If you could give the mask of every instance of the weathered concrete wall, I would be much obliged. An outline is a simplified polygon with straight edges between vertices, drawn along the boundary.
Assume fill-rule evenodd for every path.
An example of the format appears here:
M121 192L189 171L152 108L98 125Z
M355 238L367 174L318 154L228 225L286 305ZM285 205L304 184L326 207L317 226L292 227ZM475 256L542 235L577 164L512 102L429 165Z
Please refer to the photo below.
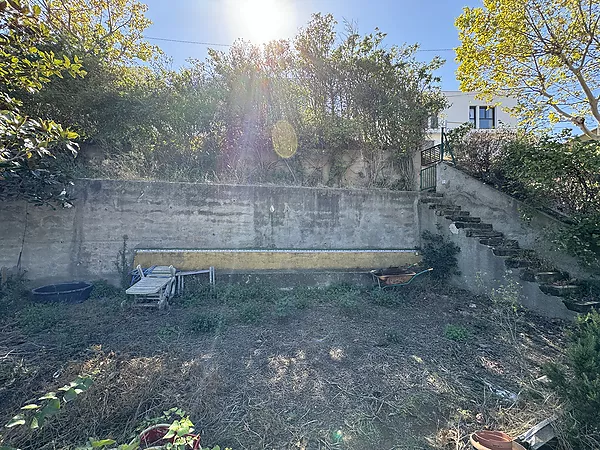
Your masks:
M275 249L415 249L419 244L417 192L406 192L306 188L273 186L243 186L179 183L97 180L79 180L74 187L75 205L72 209L56 209L8 202L0 203L0 266L15 266L22 246L22 266L31 280L66 279L115 278L117 272L115 264L126 234L129 251L134 248Z
M494 290L502 287L515 292L518 297L518 301L525 307L545 316L566 319L573 319L574 313L568 310L559 298L546 295L539 288L539 283L523 281L519 277L519 269L507 270L505 266L505 259L494 255L492 249L479 243L479 239L465 236L465 229L459 229L457 234L450 231L451 222L440 216L435 215L435 210L429 209L427 204L423 204L420 210L420 220L423 230L427 230L435 234L441 234L449 241L453 242L461 248L461 252L457 256L460 275L453 277L452 282L459 287L484 295L490 295Z
M441 193L455 204L461 206L463 210L470 211L471 216L481 217L482 221L493 225L494 229L505 234L506 238L518 240L522 248L534 249L538 255L554 264L557 268L567 271L575 277L589 278L594 276L578 263L576 259L559 250L557 244L553 243L550 236L563 226L559 221L548 215L538 211L449 165L443 163L438 166L437 175L437 192Z

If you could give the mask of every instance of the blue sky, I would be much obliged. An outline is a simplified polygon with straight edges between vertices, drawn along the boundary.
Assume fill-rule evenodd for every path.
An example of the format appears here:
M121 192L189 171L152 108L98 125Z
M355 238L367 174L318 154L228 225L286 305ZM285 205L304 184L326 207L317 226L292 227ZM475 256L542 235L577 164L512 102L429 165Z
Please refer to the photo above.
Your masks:
M143 0L148 6L147 15L154 23L146 32L146 36L171 39L230 44L237 38L245 38L253 41L272 38L291 38L298 28L306 24L312 12L331 13L341 23L345 20L354 22L362 34L370 32L376 27L388 34L386 44L419 43L422 49L442 49L455 47L459 44L454 22L464 6L480 6L481 0L433 0L425 1L403 0L206 0ZM165 53L173 59L175 67L182 66L189 57L205 59L207 46L161 41L150 41L161 47ZM438 54L448 61L438 74L442 77L442 87L447 90L459 89L454 74L456 68L453 52L420 52L419 59L427 60ZM214 47L225 51L227 47Z

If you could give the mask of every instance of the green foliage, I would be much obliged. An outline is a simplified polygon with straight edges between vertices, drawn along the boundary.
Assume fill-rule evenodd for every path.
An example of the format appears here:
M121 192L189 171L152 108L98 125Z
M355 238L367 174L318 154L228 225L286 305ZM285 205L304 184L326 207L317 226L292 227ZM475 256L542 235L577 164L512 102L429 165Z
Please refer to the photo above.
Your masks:
M92 379L88 377L78 377L77 379L58 389L61 393L50 392L37 399L35 402L30 402L21 408L22 412L11 419L5 426L9 428L19 427L27 424L30 429L37 429L43 426L46 420L57 413L65 404L74 400L81 394L89 389L93 383Z
M471 335L469 331L466 327L459 325L448 324L444 330L444 334L446 338L455 341L459 342L463 342L469 339Z
M112 299L119 298L126 299L126 295L123 289L119 287L114 286L110 284L105 280L97 280L93 282L94 287L90 295L90 299Z
M265 313L264 306L256 302L251 301L247 303L243 304L239 307L239 315L241 320L246 323L253 324L257 323L261 321Z
M33 334L48 330L54 329L63 321L64 315L62 305L52 304L32 304L20 311L17 317L19 327L28 333Z
M600 440L600 314L595 311L585 316L580 316L575 327L570 336L570 344L568 348L566 366L555 364L548 365L545 369L557 394L563 399L568 406L568 415L563 416L569 431L568 437L574 449L581 450L594 447L593 442L597 444Z
M62 121L73 125L87 141L82 146L83 161L76 165L66 162L64 170L74 175L146 178L188 181L277 182L338 186L346 183L346 172L354 160L361 159L368 165L360 181L367 185L403 188L412 187L412 175L408 157L418 149L425 136L425 118L443 109L445 101L439 89L439 80L432 73L444 63L437 57L427 64L416 59L417 46L387 47L384 42L385 34L379 31L363 36L348 28L346 36L337 36L333 16L316 14L294 39L270 42L262 47L238 40L227 52L210 50L206 61L190 60L185 68L174 72L167 61L155 60L151 67L133 65L131 60L112 65L113 42L107 44L107 52L90 50L102 33L89 28L89 24L108 20L101 13L108 3L122 4L122 0L98 1L99 7L90 9L75 30L63 45L72 52L80 51L89 74L85 79L57 79L42 93L42 100L31 98L26 101L28 111L39 113L53 111ZM283 119L293 131L299 148L291 159L274 157L273 130ZM75 10L85 0L67 0L65 10ZM48 26L60 33L62 28L54 17L50 17ZM133 11L143 29L142 11ZM136 31L127 40L128 45L142 34ZM386 173L394 170L399 173L388 180ZM321 170L325 164L332 168L326 173Z
M296 305L296 298L292 295L286 295L277 299L275 303L275 314L279 317L284 318L293 315Z
M567 135L558 138L545 136L540 139L521 139L506 146L500 168L509 182L504 189L528 202L551 211L567 215L565 226L551 236L561 249L579 258L583 263L596 270L600 270L600 180L597 175L600 171L600 143L593 141L584 141L569 139Z
M29 117L21 112L22 101L17 98L18 93L28 92L32 95L38 93L53 77L62 77L64 72L75 77L85 75L78 57L70 58L45 49L55 44L55 38L39 18L40 8L36 6L32 8L18 1L0 2L0 87L0 200L22 198L35 203L67 202L68 198L65 187L69 180L49 160L65 149L73 155L77 154L77 145L73 141L78 135L53 121Z
M220 330L224 327L225 323L225 319L221 315L213 314L201 313L197 313L190 318L188 326L190 330L194 333L211 333L216 332Z
M431 275L434 279L445 280L454 275L459 275L458 266L458 261L457 256L460 251L460 247L456 244L448 241L441 235L434 234L425 230L422 234L423 244L422 252L423 258L423 265L429 268L433 268Z
M494 97L509 96L517 100L517 106L512 112L529 125L545 126L566 120L579 128L591 139L599 140L599 136L592 132L588 124L590 118L596 122L600 121L597 93L600 83L597 73L600 68L600 49L596 24L600 15L600 3L577 0L530 0L524 3L520 0L484 0L481 7L465 7L462 14L456 20L461 46L456 49L458 66L457 75L462 92L477 92L487 101L492 102Z

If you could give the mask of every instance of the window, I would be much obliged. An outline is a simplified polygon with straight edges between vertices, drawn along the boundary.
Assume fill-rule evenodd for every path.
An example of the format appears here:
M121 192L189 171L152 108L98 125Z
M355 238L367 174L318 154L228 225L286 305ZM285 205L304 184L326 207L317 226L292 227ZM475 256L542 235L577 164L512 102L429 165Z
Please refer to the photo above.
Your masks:
M470 106L469 109L469 122L472 126L473 128L477 128L476 119L476 107L474 106Z
M481 106L479 108L479 128L484 129L491 129L495 127L495 108L491 107Z

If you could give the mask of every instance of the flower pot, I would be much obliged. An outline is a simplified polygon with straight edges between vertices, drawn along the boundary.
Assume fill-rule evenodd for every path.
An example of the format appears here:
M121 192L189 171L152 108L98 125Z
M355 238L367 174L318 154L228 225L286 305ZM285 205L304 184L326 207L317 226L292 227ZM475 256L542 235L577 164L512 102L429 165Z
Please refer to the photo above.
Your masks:
M513 441L511 437L505 433L496 431L480 431L471 435L470 438L471 445L478 450L525 450L525 448L517 442Z
M163 446L169 443L173 443L174 439L175 438L163 439L169 430L170 424L159 424L149 427L140 433L140 448L146 450L159 450L163 448ZM184 436L193 438L193 446L187 446L185 450L196 450L200 449L200 435L188 434Z

